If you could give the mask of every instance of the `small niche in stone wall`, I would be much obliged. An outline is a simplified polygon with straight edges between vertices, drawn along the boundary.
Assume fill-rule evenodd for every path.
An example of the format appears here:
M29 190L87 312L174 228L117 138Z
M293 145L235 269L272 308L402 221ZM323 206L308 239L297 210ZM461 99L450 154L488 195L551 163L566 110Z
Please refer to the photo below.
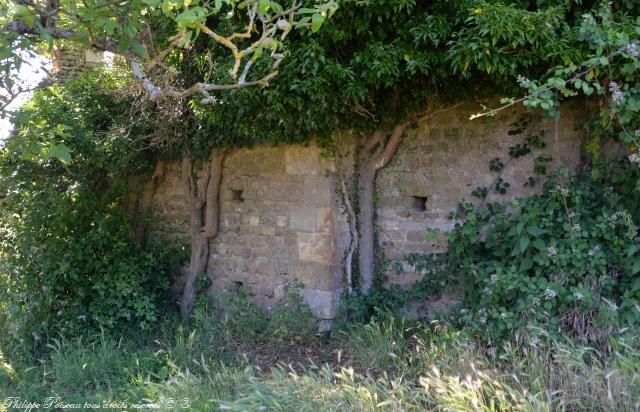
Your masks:
M244 283L240 281L235 281L233 282L235 291L238 292L243 289Z
M424 196L412 196L413 202L412 210L421 212L426 211L426 203L428 199L428 197Z
M231 191L232 195L232 200L236 203L240 203L244 202L243 194L243 190L236 190L232 189Z

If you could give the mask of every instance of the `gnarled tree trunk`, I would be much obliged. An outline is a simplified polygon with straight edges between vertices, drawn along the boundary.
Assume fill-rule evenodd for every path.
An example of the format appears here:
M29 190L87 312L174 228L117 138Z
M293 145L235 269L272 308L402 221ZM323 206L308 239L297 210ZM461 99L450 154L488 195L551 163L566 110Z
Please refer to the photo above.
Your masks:
M187 317L191 314L197 293L194 286L194 282L197 276L205 273L209 255L209 241L217 235L219 223L219 191L222 173L222 166L224 155L223 150L213 150L209 160L203 165L203 175L199 185L197 177L193 175L192 159L188 156L183 159L182 168L183 183L190 203L190 222L191 256L185 279L185 284L180 304L180 310L183 317Z
M368 294L372 286L376 267L375 254L375 217L374 202L375 180L377 171L386 166L396 151L410 122L406 121L395 126L390 136L386 140L384 132L377 130L367 137L358 153L357 168L358 207L359 211L358 220L360 232L359 253L359 266L361 278L361 289L363 294Z
M427 120L445 111L451 110L463 104L459 103L447 108L432 111L432 105L427 110L427 114L420 117L411 115L403 122L395 125L388 136L381 130L377 130L367 136L357 149L357 163L356 167L357 175L358 210L357 219L359 234L359 242L354 242L358 247L358 260L361 279L361 289L363 294L368 294L372 286L376 269L375 246L375 206L374 202L375 188L375 180L377 172L388 164L395 153L409 125L415 122ZM345 206L348 210L351 203L344 187L342 188ZM348 281L350 278L350 267L347 271ZM355 244L352 239L351 245Z

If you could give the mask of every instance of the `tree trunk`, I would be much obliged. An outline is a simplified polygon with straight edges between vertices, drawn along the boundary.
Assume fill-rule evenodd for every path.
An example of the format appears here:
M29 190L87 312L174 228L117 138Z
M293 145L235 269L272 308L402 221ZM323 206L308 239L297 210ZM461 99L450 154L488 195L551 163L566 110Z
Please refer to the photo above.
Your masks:
M156 163L153 174L149 180L145 183L136 218L137 224L134 230L134 240L142 247L144 247L146 242L146 233L148 226L148 218L150 213L153 200L158 187L163 181L166 171L166 162L159 159Z
M373 284L373 278L375 271L375 262L374 203L374 189L375 171L369 169L366 164L359 164L357 178L358 176L358 221L360 233L359 250L359 268L361 279L361 289L363 294L368 294Z
M363 294L367 295L373 285L374 275L376 270L375 249L375 207L374 203L375 179L377 171L386 166L394 154L401 141L409 122L408 121L395 126L390 136L386 140L384 132L378 130L367 137L358 153L357 178L359 212L358 219L360 233L359 252L359 266L361 278L361 289Z
M209 256L209 241L217 235L219 218L219 192L224 154L221 150L213 150L210 159L203 165L203 176L199 186L197 177L193 176L191 158L187 156L183 160L182 170L184 187L190 202L191 256L185 279L185 284L180 304L181 315L186 318L191 314L197 295L194 285L195 278L200 275L205 274Z

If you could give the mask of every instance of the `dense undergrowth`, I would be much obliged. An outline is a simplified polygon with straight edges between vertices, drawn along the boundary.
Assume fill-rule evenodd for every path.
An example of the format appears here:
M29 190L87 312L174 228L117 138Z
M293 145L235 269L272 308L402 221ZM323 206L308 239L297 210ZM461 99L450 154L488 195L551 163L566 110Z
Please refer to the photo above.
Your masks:
M329 336L311 336L303 342L285 345L269 343L269 331L252 331L263 337L257 340L245 340L248 326L200 309L190 324L185 325L174 319L165 319L149 334L140 333L116 339L98 335L91 344L81 339L52 340L48 357L15 363L5 357L0 364L0 393L40 403L50 396L60 405L112 402L128 405L135 403L155 403L163 410L187 404L194 410L301 410L454 410L459 411L536 410L637 410L640 397L640 352L637 348L637 334L629 332L626 336L611 339L611 351L605 353L564 338L552 338L539 331L543 339L518 346L507 344L499 351L473 344L465 338L465 333L441 323L421 324L387 316L363 325L353 325L335 331Z

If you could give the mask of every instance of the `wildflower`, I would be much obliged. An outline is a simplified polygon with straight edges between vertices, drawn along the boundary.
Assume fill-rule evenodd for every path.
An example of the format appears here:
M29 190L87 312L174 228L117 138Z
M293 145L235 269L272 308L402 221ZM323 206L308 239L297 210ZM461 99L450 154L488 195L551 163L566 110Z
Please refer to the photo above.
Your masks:
M590 256L594 256L600 249L600 245L595 245L589 250L588 255Z
M489 287L485 287L483 290L483 293L486 295L491 295L492 293L491 289Z
M571 228L571 232L574 233L580 232L581 228L582 227L578 224L574 224Z
M490 278L490 282L493 284L495 284L498 280L499 279L497 274L492 274Z
M475 350L476 346L474 343L468 342L467 341L463 343L463 348L469 351L471 351Z
M460 310L460 314L463 315L467 313L467 310L463 308L463 309Z
M618 217L619 217L618 213L616 213L612 215L609 218L609 220L613 222L617 221Z
M554 289L550 288L546 288L544 292L544 294L547 299L551 299L556 297L557 296L557 292Z
M39 341L41 339L39 335L35 332L32 332L32 337L33 335L34 340Z
M492 357L492 358L496 356L497 352L496 348L488 348L486 352L488 356Z
M579 301L583 299L583 294L578 291L575 291L573 295L575 299Z
M617 83L613 81L609 83L609 90L611 93L611 97L614 104L615 105L619 106L623 104L624 102L624 95L619 86Z
M484 325L485 323L486 325L487 319L486 317L485 317L481 317L480 319L480 323Z
M62 312L64 311L60 310L58 312L57 310L57 315L60 316L64 313Z
M572 211L573 212L570 212L568 216L570 220L571 219L573 218L576 217L576 213Z
M537 297L533 297L532 299L532 303L534 306L538 306L540 303L540 299Z
M79 315L78 318L79 320L84 321L86 320L86 315Z
M533 346L537 346L539 344L540 340L538 336L533 336L530 341L530 344Z
M567 188L561 187L559 189L560 194L565 197L569 195L569 190Z
M640 52L639 52L635 43L631 43L626 46L626 50L632 57L636 58L640 57Z
M547 248L547 255L548 257L552 257L557 255L557 249L553 246L551 246Z
M521 75L518 75L517 78L517 82L521 88L522 87L525 88L529 86L531 82L530 81L529 79Z
M500 314L500 318L502 319L506 319L507 317L507 313L503 312Z
M640 153L632 153L628 158L631 163L639 163L640 165Z

